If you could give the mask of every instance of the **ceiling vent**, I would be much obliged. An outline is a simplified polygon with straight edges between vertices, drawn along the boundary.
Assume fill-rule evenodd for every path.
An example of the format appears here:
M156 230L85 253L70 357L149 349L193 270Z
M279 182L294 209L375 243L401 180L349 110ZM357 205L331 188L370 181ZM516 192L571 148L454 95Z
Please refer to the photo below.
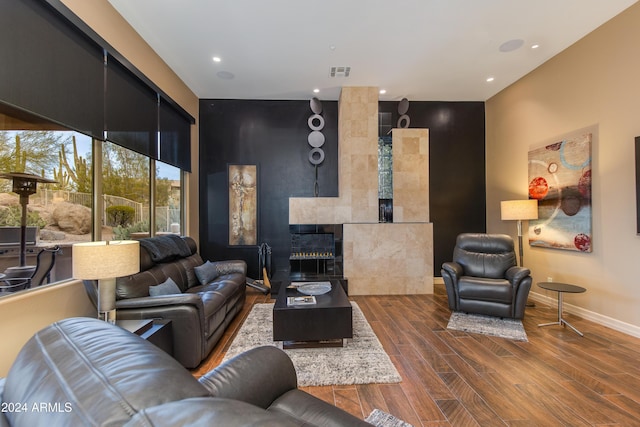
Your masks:
M351 67L346 66L342 66L340 67L331 67L330 72L330 77L349 77Z

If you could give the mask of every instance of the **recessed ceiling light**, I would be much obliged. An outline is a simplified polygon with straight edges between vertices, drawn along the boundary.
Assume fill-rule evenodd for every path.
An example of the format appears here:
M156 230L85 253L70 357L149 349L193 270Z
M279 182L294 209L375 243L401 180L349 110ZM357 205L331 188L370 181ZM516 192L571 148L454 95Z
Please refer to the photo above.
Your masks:
M381 94L386 94L386 90L384 89L382 89L378 92Z
M312 92L316 93L319 93L321 91L317 88L312 90L314 91Z
M492 82L494 81L494 77L489 77L485 80L488 82Z
M531 46L531 49L535 49L539 48L539 44L535 44Z
M221 58L216 56L214 56L213 59L213 61L217 63L220 62L221 62Z

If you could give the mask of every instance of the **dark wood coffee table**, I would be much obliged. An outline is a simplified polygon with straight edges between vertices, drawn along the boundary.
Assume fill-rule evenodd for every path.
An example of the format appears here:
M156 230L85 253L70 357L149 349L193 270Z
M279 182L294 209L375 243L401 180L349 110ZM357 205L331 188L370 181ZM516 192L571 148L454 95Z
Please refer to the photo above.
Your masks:
M335 280L330 280L332 287L331 291L325 294L315 296L317 304L300 306L287 306L287 296L304 296L295 289L287 288L280 289L273 311L273 341L283 341L283 348L319 347L326 346L343 346L344 338L352 338L353 334L352 321L352 307L344 290L339 281Z

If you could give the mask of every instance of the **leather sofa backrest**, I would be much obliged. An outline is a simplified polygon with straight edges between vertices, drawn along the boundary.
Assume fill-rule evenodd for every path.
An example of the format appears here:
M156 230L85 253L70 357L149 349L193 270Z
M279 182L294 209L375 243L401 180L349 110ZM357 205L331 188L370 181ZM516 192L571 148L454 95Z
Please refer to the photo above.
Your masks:
M67 425L122 425L141 410L170 402L195 397L205 397L209 392L198 381L173 358L150 343L125 330L91 318L69 318L53 324L36 333L20 351L5 380L2 402L20 402L27 405L28 411L5 413L10 425L38 426ZM46 413L38 412L42 403L47 404Z
M140 247L140 272L145 271L153 267L158 262L154 262L151 255L147 249L141 244ZM197 253L197 245L193 238L186 236L182 236L182 238L189 248L190 250L190 254L192 255ZM143 240L151 242L158 240L155 236L154 238L148 238ZM173 260L169 259L162 262L168 262Z
M504 278L506 270L516 265L513 239L509 235L499 234L469 233L461 233L457 238L453 256L453 260L461 265L464 270L464 275L479 277L496 278Z
M154 262L146 248L140 245L140 272L130 276L117 278L116 283L116 299L124 299L144 297L149 296L149 286L157 285L166 281L169 277L173 279L183 293L189 288L198 284L198 282L193 271L193 267L203 264L203 260L197 252L197 246L195 242L191 237L185 236L183 239L190 249L191 255L186 257L175 257L166 262ZM153 240L153 238L147 240Z

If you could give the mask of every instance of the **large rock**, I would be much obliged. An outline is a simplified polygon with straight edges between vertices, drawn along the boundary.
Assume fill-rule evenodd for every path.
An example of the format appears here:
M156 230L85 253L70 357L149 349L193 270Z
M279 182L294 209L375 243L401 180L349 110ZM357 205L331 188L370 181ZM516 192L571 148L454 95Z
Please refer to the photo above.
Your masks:
M84 206L65 202L56 203L56 205L52 213L53 223L61 230L69 234L81 235L86 234L91 232L91 217L92 219L91 209Z
M18 196L12 193L0 193L0 206L18 206L19 204L19 200Z
M60 241L65 240L67 234L61 231L60 231L48 229L41 229L39 233L39 237L41 241Z

